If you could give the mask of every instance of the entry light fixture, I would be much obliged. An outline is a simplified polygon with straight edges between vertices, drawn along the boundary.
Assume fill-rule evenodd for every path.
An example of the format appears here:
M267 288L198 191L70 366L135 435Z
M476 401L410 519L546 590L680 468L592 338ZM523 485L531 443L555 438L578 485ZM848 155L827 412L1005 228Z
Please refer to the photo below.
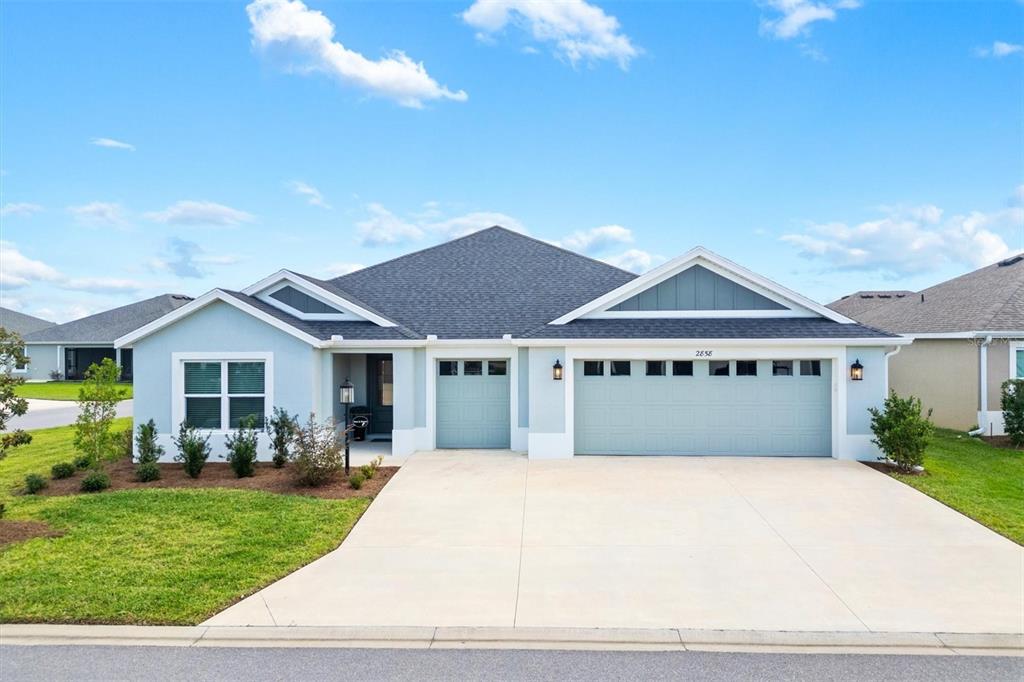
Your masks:
M346 378L340 387L339 394L339 402L343 405L351 405L354 401L354 387L349 378Z
M563 379L563 367L557 358L553 366L553 380L559 381Z
M863 380L864 368L858 359L850 366L850 376L851 380L856 381Z

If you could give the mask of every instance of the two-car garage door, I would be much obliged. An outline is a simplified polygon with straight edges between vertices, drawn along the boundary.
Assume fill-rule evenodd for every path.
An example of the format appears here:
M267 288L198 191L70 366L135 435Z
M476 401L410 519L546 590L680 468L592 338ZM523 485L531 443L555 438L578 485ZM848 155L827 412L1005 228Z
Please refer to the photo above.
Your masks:
M578 360L574 364L575 446L576 454L829 456L831 452L831 368L829 360L666 361Z

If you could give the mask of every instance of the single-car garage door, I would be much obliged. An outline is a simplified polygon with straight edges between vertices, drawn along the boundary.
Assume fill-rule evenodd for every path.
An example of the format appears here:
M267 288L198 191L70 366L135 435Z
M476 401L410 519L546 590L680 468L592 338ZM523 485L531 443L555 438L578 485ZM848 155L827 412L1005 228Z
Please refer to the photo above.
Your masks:
M504 359L459 359L437 361L436 404L436 447L441 448L495 448L506 449L510 447L510 386L508 372L508 361Z
M831 450L831 364L829 360L669 361L621 361L613 360L575 361L575 450L577 454L830 456Z

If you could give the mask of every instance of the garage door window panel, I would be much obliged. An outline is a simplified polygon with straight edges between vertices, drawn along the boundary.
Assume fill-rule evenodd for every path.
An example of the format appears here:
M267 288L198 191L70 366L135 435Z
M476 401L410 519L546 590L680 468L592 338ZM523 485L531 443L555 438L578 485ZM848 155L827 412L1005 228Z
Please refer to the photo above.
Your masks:
M505 376L507 373L507 362L504 360L492 360L487 362L487 372L488 376Z
M482 361L464 361L463 366L463 372L464 376L482 376L483 372L483 365Z
M610 376L631 376L631 365L630 361L610 361Z
M673 376L693 376L693 361L673 361L672 368Z
M757 376L757 361L736 361L736 376Z
M646 376L665 376L666 372L666 365L665 361L646 361Z
M730 376L730 365L729 361L710 361L708 364L710 376L721 377L726 377Z
M458 376L458 361L439 361L439 376Z
M793 376L793 361L789 360L784 361L772 361L772 372L773 376Z
M583 366L583 372L584 376L604 376L604 361L584 361Z
M821 360L800 360L800 376L821 376Z

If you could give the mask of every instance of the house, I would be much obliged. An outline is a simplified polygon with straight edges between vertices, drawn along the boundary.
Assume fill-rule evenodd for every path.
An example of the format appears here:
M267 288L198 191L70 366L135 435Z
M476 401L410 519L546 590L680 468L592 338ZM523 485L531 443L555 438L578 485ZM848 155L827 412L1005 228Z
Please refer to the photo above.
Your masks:
M890 387L900 395L920 396L925 408L933 411L933 421L940 426L964 430L979 427L984 433L1003 434L1003 423L1000 402L1001 386L1008 378L1024 378L1024 253L912 294L866 298L863 291L829 304L830 308L867 325L913 338L915 342L890 358ZM853 310L849 302L854 296L874 302Z
M55 323L10 309L2 307L0 307L0 326L10 332L16 333L23 338L27 334L41 330L55 325Z
M327 281L283 269L241 291L216 289L117 340L117 348L135 350L135 417L155 420L168 458L175 453L170 438L184 420L208 432L215 453L223 453L224 435L250 414L262 419L277 405L301 417L344 419L338 389L348 380L355 388L355 401L370 411L370 437L390 441L395 456L435 448L510 448L540 459L592 454L653 455L773 455L874 459L867 408L881 405L886 391L886 356L910 340L860 324L700 247L641 276L499 227L494 227ZM260 457L269 458L269 441L261 434ZM851 378L851 364L860 367L862 379Z
M30 381L46 381L57 375L68 380L81 380L90 365L108 357L122 366L122 380L131 381L133 374L132 349L115 350L115 339L151 322L191 301L191 297L175 294L165 294L58 325L54 325L23 335L29 362L25 378Z

